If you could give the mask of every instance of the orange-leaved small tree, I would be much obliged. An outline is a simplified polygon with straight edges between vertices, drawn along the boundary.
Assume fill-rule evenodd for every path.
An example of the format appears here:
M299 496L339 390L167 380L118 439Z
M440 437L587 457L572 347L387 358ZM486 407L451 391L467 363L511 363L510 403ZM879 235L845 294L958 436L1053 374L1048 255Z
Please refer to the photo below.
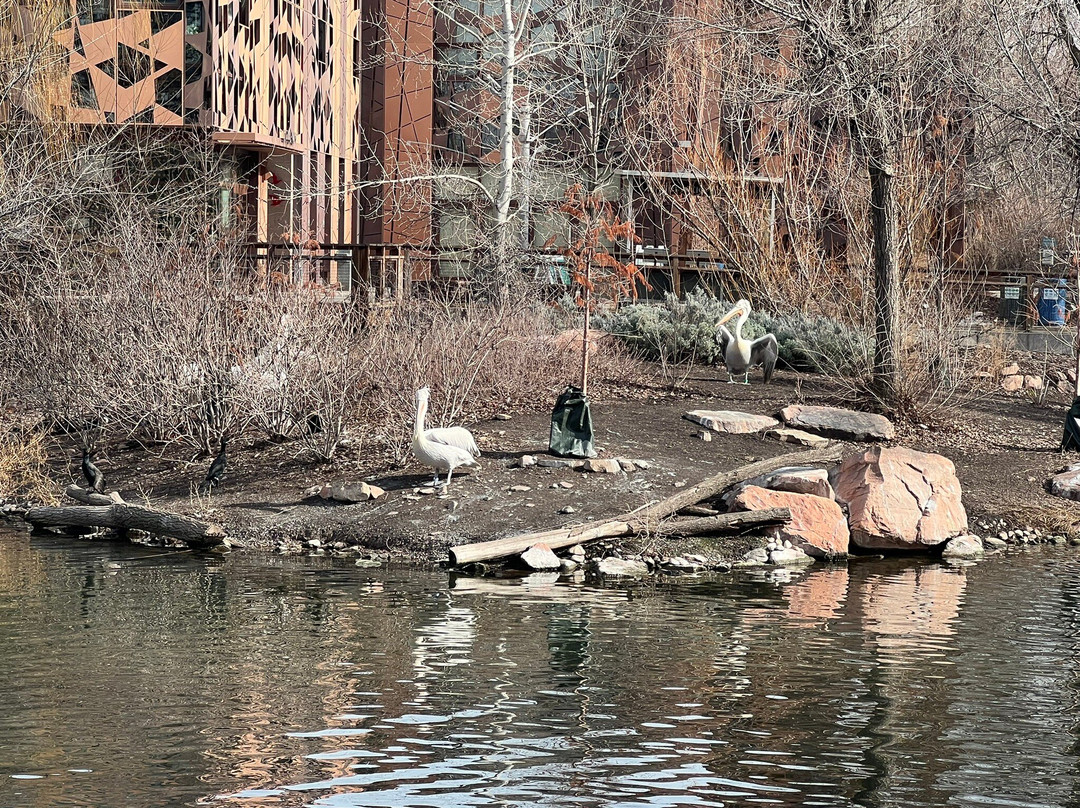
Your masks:
M609 300L616 304L623 298L637 299L638 282L645 283L643 274L633 262L623 263L611 253L618 243L632 244L640 242L634 231L633 223L619 218L612 204L599 193L586 191L578 184L567 189L560 210L571 219L571 244L561 251L568 260L572 281L577 285L576 302L584 310L581 375L581 387L583 394L587 394L589 363L590 313L599 300Z

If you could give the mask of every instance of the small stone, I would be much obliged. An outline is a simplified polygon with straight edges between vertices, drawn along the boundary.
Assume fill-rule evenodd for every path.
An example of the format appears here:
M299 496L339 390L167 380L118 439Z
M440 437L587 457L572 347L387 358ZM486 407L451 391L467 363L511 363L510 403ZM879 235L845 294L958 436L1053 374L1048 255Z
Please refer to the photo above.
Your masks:
M1008 365L1001 368L999 372L1001 376L1008 376L1015 375L1019 374L1020 370L1018 364L1013 363Z
M560 509L559 514L572 514L576 512L576 509L572 506L568 505Z
M1029 375L1024 377L1023 384L1024 388L1038 391L1044 389L1044 383L1042 378L1038 376Z
M518 484L512 486L507 489L511 492L527 492L531 490L530 486Z
M560 566L560 560L554 553L548 545L543 543L539 543L534 545L520 555L520 559L526 567L537 571L550 570L557 570Z
M323 484L312 486L304 490L303 495L304 498L310 498L320 496L324 488ZM328 490L327 497L322 498L328 498L329 494Z
M626 473L631 473L636 471L636 467L633 461L619 457L618 461L617 461L622 471Z
M1000 550L1007 547L1007 542L997 537L985 537L983 541L984 546L994 550Z
M593 562L590 566L591 571L600 576L607 577L642 577L648 575L648 567L643 561L631 559L623 559L610 557Z
M360 558L355 561L355 566L362 568L374 568L382 566L382 562L375 559Z
M494 416L495 420L503 421L507 421L511 419L510 415L506 413L499 413Z
M634 459L633 462L638 469L643 470L649 470L652 466L651 462L639 459Z
M757 566L766 564L769 560L769 553L763 548L754 548L745 553L742 559L741 564L748 566Z
M812 434L803 430L791 428L780 428L770 430L765 433L767 437L778 440L783 443L788 443L815 448L827 446L830 442L828 438L821 436Z
M580 561L584 559L586 555L584 547L580 544L574 545L567 550L570 557Z
M677 556L666 560L659 566L666 572L674 574L689 574L701 571L702 565L694 562L687 558Z
M1008 375L1003 377L1001 384L1004 391L1009 392L1015 392L1023 388L1024 382L1024 377L1020 375Z
M320 488L318 496L323 499L332 499L332 488L330 483L324 483Z
M802 550L795 547L787 547L780 549L775 549L768 554L768 562L776 566L799 566L813 563L814 559Z
M574 572L579 568L580 564L576 561L572 559L561 559L559 567L560 572L566 574Z
M318 539L311 539L306 542L306 545L309 547L315 549L321 548L323 545L322 541Z
M982 542L978 536L970 534L956 537L947 542L941 556L946 559L975 559L984 555L984 548Z
M589 459L584 462L583 468L585 472L614 474L621 472L621 467L619 461L614 459Z
M535 456L529 455L523 455L518 460L516 464L518 468L528 468L537 465L537 460Z
M701 430L696 433L696 437L705 442L712 442L712 432L704 430Z
M416 493L427 496L429 495L433 495L436 493L435 488L431 487L424 487L422 488L416 489Z
M563 480L565 481L561 481L557 484L560 488L568 490L573 488L575 486L572 482Z

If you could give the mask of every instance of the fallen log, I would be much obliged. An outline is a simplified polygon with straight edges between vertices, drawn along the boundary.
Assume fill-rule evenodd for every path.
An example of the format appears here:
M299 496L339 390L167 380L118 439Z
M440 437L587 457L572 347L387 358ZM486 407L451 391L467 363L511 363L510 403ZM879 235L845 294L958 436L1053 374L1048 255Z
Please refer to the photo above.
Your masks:
M804 465L835 462L840 459L843 449L839 446L829 446L823 448L787 454L754 462L713 476L662 501L648 505L610 520L590 525L578 525L454 547L450 548L450 563L455 566L470 563L487 561L521 553L536 543L545 543L553 550L598 539L654 532L658 529L662 521L681 510L717 495L734 484L791 465Z
M124 501L119 493L115 491L105 494L100 494L91 490L89 491L76 485L70 485L64 490L67 497L83 504L96 505L109 505L123 503Z
M721 511L707 506L695 505L691 505L678 511L679 515L688 516L712 516L719 515Z
M219 525L205 523L192 518L163 512L122 502L106 504L63 506L46 506L30 508L23 519L35 527L63 528L72 527L105 528L120 531L136 530L160 536L166 536L183 542L192 548L204 549L220 545L226 537L225 529ZM103 497L100 493L86 496Z
M723 514L712 516L670 520L662 522L652 531L651 535L664 538L698 536L737 531L748 528L787 522L791 519L791 509L781 507L758 510Z

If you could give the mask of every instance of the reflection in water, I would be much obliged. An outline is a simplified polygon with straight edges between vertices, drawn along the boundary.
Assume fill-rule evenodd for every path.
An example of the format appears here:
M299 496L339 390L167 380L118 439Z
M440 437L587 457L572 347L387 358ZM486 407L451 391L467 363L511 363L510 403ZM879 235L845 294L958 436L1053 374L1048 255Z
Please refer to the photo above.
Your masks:
M370 571L270 558L201 559L86 544L39 544L5 533L0 543L0 767L0 805L460 806L603 805L1077 805L1076 666L1080 629L1080 562L1048 554L988 562L961 570L911 561L823 565L786 577L744 576L600 588L538 575L513 581L455 579L420 571Z

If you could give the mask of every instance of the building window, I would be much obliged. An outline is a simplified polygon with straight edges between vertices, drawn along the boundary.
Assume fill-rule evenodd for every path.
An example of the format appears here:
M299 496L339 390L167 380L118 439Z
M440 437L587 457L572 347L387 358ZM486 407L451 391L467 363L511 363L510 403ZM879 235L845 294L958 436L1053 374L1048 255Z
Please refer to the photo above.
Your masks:
M489 152L500 148L500 127L492 123L486 122L481 125L481 147L483 152Z
M182 79L181 70L173 69L155 79L155 102L164 108L177 115L182 115Z
M135 84L149 78L151 71L150 58L148 54L130 47L123 43L117 43L117 83L124 88L129 88Z
M190 84L197 82L202 78L203 70L203 54L189 43L185 43L184 51L185 55L184 63L185 83Z
M186 3L186 16L185 31L186 35L197 35L203 33L205 29L205 11L203 3L199 2Z
M77 0L76 5L76 12L80 25L84 25L103 21L113 17L113 11L112 0Z
M73 106L85 109L99 109L95 90L88 70L83 70L74 74L71 81Z

